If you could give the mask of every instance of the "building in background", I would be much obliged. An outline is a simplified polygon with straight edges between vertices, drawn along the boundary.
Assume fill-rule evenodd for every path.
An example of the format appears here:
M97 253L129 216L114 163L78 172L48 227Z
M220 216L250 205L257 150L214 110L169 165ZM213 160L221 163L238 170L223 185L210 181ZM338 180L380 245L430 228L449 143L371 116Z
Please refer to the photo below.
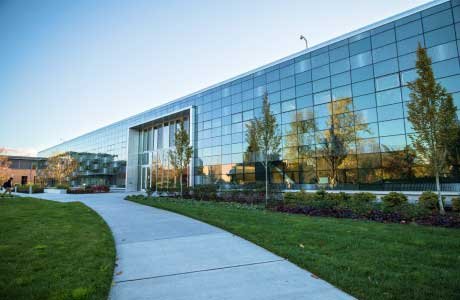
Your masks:
M37 182L37 170L43 168L46 162L46 158L39 157L17 156L5 156L8 162L8 168L1 170L6 174L1 174L3 179L13 177L13 184L25 185L26 184L33 184Z
M175 184L175 179L167 158L167 151L174 143L174 132L179 121L185 121L194 149L194 158L186 179L189 184L226 183L245 184L264 180L263 166L246 158L245 123L261 115L262 97L267 92L272 111L276 116L283 138L282 153L270 170L270 183L313 189L319 184L330 181L333 172L337 182L335 187L342 189L380 189L413 190L434 189L431 172L411 149L410 135L414 133L407 117L407 103L410 97L407 83L415 79L416 48L419 43L428 49L436 78L453 96L455 105L460 108L460 0L437 0L308 49L192 94L39 152L39 156L49 156L61 152L77 152L100 157L107 155L124 167L110 169L116 179L110 183L131 190L138 190L150 186L157 188ZM331 120L337 120L347 134L346 150L333 171L325 146L325 135L330 128ZM458 188L459 178L451 167L443 176L443 189ZM81 178L94 176L91 170L79 170Z

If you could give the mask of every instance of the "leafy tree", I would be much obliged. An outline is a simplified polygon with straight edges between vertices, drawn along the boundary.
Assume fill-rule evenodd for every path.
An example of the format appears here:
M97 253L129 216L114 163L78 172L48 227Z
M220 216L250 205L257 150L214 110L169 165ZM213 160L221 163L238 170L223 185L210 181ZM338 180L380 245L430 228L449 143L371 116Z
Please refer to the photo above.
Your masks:
M415 168L416 153L414 149L407 145L403 150L396 150L386 145L382 145L384 150L383 157L383 167L385 176L391 179L411 179L415 177Z
M190 144L189 136L184 126L183 122L180 122L179 127L175 133L175 142L174 149L169 150L168 154L170 162L173 167L180 176L180 190L181 198L183 195L183 175L190 162L193 152L193 148Z
M43 171L43 174L46 180L53 179L60 185L67 181L67 180L71 175L77 168L78 164L77 160L70 155L70 153L63 153L52 156L47 159L46 167Z
M247 129L246 140L251 150L256 151L260 154L260 159L265 169L265 204L268 205L268 170L270 162L273 161L276 156L279 156L280 148L281 138L277 133L278 127L275 116L271 112L267 93L265 93L263 98L262 117L258 119L252 120L246 125Z
M369 130L367 126L362 120L362 115L358 113L353 113L351 108L352 104L352 98L345 98L343 99L339 99L328 105L330 116L327 122L328 128L319 138L318 142L321 147L318 150L318 152L326 162L329 168L329 183L333 188L338 182L339 169L345 162L355 141L355 130L359 130L364 131Z
M417 58L416 67L418 78L408 85L411 91L410 96L410 101L408 105L408 118L412 125L416 133L411 138L416 149L421 156L429 163L436 180L436 186L440 211L443 215L445 213L442 200L440 188L440 173L444 171L446 167L446 161L449 145L455 142L455 136L453 133L458 126L456 114L456 108L453 102L452 96L440 84L436 82L431 65L431 58L427 55L427 51L419 43L417 51Z
M6 149L4 148L0 148L0 184L3 184L4 181L8 180L9 176L10 177L11 172L10 165L11 167L11 162L8 158L4 153L6 153Z

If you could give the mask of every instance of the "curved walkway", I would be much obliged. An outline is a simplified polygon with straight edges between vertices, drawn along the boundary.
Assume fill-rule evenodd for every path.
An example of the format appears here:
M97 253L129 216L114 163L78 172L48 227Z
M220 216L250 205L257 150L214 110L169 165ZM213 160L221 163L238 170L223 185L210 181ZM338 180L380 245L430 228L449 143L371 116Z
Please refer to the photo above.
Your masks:
M146 299L183 300L214 299L218 300L273 299L287 299L291 300L310 299L353 299L352 297L295 265L247 241L215 227L184 216L123 200L125 193L110 193L109 194L79 195L35 194L34 197L64 202L81 201L99 213L109 225L113 233L117 249L117 264L110 296L111 300Z

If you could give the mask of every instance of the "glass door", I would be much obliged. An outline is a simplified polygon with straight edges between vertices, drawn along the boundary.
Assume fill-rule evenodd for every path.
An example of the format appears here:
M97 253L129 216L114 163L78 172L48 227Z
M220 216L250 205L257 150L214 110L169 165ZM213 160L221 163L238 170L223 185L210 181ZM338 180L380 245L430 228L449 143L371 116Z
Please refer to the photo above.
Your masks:
M147 187L148 188L151 187L151 171L149 166L143 166L141 170L141 190L145 191Z

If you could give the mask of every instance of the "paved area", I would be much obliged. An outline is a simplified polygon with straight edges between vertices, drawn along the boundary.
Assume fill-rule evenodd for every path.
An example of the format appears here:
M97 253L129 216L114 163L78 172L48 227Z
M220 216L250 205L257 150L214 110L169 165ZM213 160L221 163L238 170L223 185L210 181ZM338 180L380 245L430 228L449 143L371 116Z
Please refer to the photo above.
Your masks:
M110 299L115 300L141 299L174 300L196 300L200 299L233 300L286 299L290 300L311 299L354 299L323 280L316 278L310 273L279 257L247 241L215 227L177 214L123 200L125 193L110 193L108 194L81 195L35 194L35 197L64 202L81 201L99 213L106 221L112 230L116 244L117 256L117 265L114 276L114 284L111 290Z

